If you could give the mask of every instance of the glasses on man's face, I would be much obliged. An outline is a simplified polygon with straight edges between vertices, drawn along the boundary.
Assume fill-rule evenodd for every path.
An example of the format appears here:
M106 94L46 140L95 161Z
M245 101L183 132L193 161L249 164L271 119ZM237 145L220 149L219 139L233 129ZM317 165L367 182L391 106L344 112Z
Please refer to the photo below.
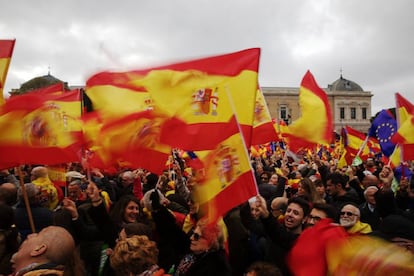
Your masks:
M357 215L351 212L349 212L341 211L340 214L341 216L345 216L345 215L350 217L353 216L357 216Z
M266 177L261 177L261 180L268 181L268 178Z

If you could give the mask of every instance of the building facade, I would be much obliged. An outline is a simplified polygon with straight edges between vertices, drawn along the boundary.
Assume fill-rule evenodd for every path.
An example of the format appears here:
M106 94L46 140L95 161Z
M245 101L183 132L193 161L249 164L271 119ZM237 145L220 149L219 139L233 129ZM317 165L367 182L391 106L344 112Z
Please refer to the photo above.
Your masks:
M341 75L339 79L335 81L326 88L321 88L326 92L331 108L334 125L334 130L339 134L342 127L347 125L366 134L370 126L372 93L369 91L364 91L361 86L354 82L346 79ZM283 120L288 124L290 124L301 116L299 101L299 88L287 87L261 87L272 118Z

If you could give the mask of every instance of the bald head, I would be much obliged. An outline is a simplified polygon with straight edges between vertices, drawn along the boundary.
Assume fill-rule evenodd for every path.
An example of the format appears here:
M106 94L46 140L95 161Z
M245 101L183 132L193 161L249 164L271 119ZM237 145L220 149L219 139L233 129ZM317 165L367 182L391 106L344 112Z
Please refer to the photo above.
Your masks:
M42 166L38 166L38 167L33 168L31 172L32 180L42 177L47 177L48 175L48 169L46 167Z
M2 202L10 206L13 206L17 201L17 188L15 184L9 183L4 183L0 185L0 202Z
M75 243L70 233L62 227L56 226L51 226L44 228L40 233L30 234L20 247L17 253L14 254L11 260L17 272L33 263L43 264L52 262L52 263L65 265L71 260L75 249Z
M378 180L377 176L376 176L372 174L368 174L366 175L365 175L362 181L362 185L366 188L370 186L377 186L379 184L379 180Z
M46 255L47 259L53 262L59 264L65 264L72 254L75 248L75 244L72 236L67 230L62 227L54 226L50 226L43 229L39 234L42 238L44 243L48 246L48 250L46 251Z

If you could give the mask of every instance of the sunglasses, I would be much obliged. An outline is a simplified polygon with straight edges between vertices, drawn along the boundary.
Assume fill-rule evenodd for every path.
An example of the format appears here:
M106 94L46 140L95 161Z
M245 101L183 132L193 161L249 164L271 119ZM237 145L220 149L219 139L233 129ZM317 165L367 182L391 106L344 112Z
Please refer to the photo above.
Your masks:
M203 236L197 233L193 233L192 236L194 240L194 241L198 241L199 239L203 237Z
M341 211L343 212L340 212L341 217L342 216L346 215L350 217L352 216L356 216L357 215L351 212L347 212Z

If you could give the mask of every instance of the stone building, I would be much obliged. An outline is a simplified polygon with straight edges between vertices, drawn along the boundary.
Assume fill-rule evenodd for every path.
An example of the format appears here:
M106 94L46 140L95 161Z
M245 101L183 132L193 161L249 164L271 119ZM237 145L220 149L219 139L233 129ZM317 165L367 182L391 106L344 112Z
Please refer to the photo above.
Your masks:
M326 92L332 111L332 117L334 124L334 130L339 134L342 127L347 125L362 132L366 133L371 125L370 121L371 115L371 101L372 95L370 91L364 91L360 85L350 80L344 79L341 73L341 77L325 88L320 87ZM272 118L279 119L283 119L288 125L300 117L299 94L299 88L293 87L261 87L268 106Z

